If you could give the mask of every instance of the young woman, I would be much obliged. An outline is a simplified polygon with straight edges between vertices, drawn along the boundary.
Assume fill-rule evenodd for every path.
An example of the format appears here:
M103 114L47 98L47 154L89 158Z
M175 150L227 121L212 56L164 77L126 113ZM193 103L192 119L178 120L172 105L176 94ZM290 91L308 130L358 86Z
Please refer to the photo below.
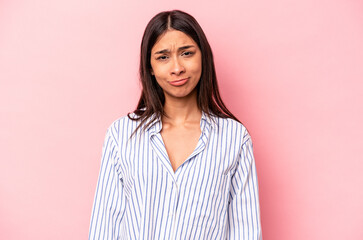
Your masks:
M104 144L102 161L94 203L89 234L89 239L262 239L261 232L257 178L251 139L246 129L226 107L222 101L218 89L212 53L210 46L201 28L194 18L185 12L175 10L159 13L149 22L145 30L141 44L140 77L143 89L136 110L132 113L115 121L108 130Z

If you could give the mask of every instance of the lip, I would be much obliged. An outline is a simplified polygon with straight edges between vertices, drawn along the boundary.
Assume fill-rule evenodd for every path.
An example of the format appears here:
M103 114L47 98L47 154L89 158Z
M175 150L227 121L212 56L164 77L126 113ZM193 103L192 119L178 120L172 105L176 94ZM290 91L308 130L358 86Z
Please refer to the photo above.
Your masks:
M173 81L169 81L170 84L174 86L180 86L185 84L189 79L190 78L183 78L185 79L181 79Z

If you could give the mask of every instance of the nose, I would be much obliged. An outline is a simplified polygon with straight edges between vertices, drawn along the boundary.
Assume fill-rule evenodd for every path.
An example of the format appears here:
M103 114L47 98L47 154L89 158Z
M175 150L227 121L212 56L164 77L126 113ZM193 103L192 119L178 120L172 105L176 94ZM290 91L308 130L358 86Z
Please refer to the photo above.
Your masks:
M179 75L185 72L185 69L183 65L180 61L181 60L176 59L175 58L173 62L171 74L174 75Z

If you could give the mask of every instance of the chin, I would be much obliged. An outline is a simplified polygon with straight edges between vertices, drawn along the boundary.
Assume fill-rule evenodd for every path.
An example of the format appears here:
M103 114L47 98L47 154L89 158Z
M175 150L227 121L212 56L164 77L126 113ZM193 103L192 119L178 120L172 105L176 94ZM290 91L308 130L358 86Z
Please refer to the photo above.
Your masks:
M167 95L174 98L186 98L191 96L194 92L195 91L185 91L181 92L170 92L165 94Z
M176 98L184 98L189 96L189 94L167 94L171 97Z

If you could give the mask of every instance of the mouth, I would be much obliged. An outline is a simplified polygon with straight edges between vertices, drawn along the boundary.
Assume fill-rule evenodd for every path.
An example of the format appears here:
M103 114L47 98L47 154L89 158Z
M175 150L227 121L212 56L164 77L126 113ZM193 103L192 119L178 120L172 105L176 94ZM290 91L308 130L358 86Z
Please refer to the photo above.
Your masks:
M170 84L174 86L180 86L185 84L189 79L190 78L186 78L177 80L171 81L169 81Z

